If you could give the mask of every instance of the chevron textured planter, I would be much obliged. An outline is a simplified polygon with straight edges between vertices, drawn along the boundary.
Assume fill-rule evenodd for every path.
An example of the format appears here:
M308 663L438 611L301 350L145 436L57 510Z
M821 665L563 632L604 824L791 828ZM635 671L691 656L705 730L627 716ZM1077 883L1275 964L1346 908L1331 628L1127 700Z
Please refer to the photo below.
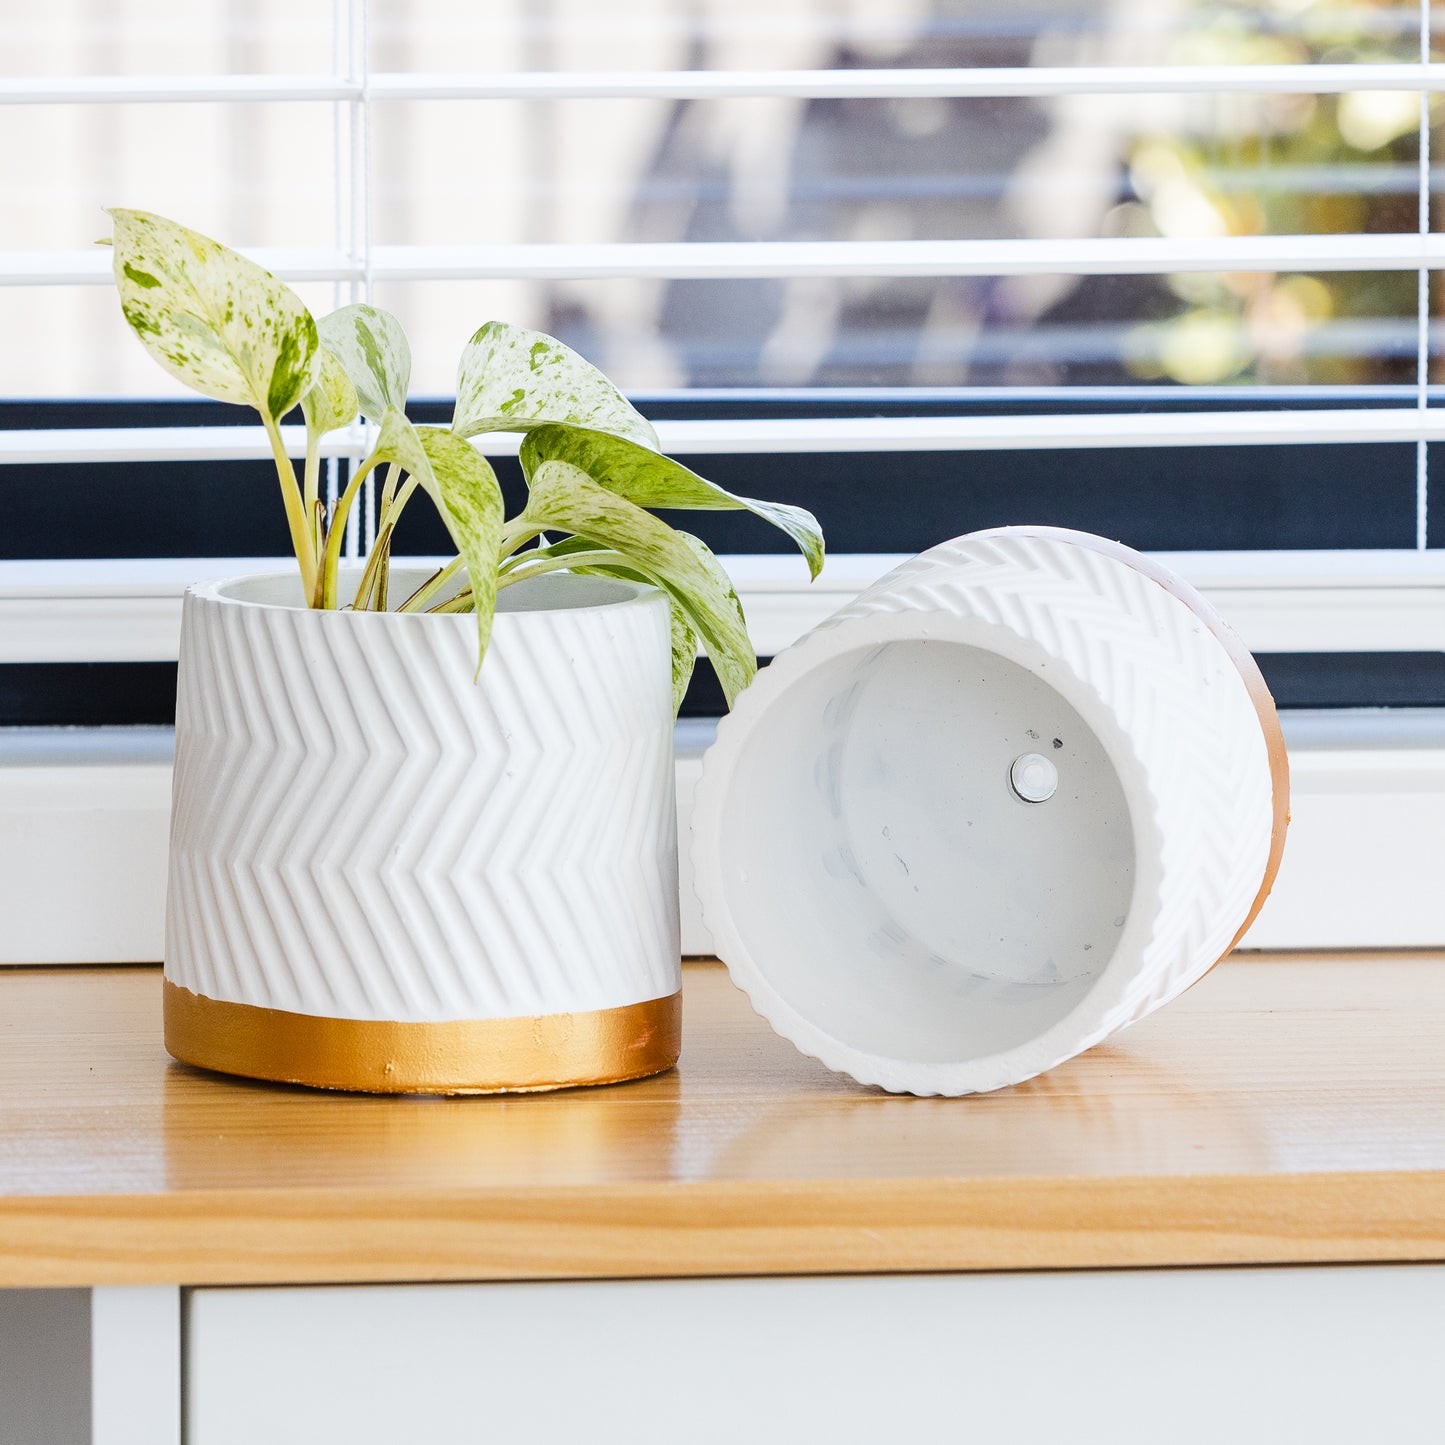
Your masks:
M907 563L772 662L721 725L695 798L694 869L708 927L734 978L778 1031L829 1066L890 1090L949 1095L994 1089L1029 1078L1081 1052L1178 995L1232 948L1263 902L1278 866L1287 818L1288 771L1274 706L1249 653L1188 585L1114 543L1053 529L1004 529L951 541Z
M654 590L601 579L554 575L504 590L480 681L474 682L476 635L472 617L310 611L300 607L294 576L252 577L192 589L184 601L165 958L167 1049L183 1061L240 1074L336 1088L389 1092L483 1092L544 1089L633 1078L671 1067L679 1050L680 986L668 603ZM394 568L393 592L404 596L424 579Z

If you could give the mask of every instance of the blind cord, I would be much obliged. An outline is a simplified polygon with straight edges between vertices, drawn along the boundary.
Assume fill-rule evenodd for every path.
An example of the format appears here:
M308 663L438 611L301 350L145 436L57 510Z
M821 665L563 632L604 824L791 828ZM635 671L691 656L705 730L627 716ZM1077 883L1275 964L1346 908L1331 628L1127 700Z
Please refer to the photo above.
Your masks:
M1422 414L1427 410L1428 398L1431 305L1429 269L1422 266L1418 274L1417 299L1417 408ZM1423 249L1431 230L1430 93L1427 87L1420 92L1418 229ZM1422 436L1417 442L1416 471L1416 549L1425 550L1428 544L1428 445ZM1420 0L1420 64L1428 66L1431 56L1431 25L1430 0Z

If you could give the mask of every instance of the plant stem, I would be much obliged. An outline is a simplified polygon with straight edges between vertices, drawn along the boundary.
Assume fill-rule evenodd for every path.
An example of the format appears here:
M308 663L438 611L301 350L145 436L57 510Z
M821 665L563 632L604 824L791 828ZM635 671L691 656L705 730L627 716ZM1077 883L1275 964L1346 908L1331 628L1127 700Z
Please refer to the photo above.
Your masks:
M499 560L505 559L526 543L541 535L543 528L535 525L524 516L520 516L505 524L502 534Z
M380 516L385 520L392 507L395 493L401 470L399 464L393 463L388 466L383 487L380 505Z
M388 557L393 526L389 522L379 533L360 580L352 607L358 611L367 610L374 590L377 596L377 606L372 610L385 610L386 561Z
M499 575L504 575L508 572L535 560L542 549L539 547L509 554L501 557L498 564Z
M384 551L375 589L375 610L384 612L388 609L390 566L390 556L392 528L388 526L383 538L378 540L379 551L384 540Z
M402 510L418 485L416 475L409 474L399 492L389 496L384 494L381 514L382 518L394 522L398 520Z
M325 549L315 587L316 600L312 606L330 609L336 607L336 576L347 517L356 495L365 478L380 463L381 458L373 453L352 475L338 501L328 528Z
M317 577L317 559L312 544L308 510L303 504L294 469L283 442L278 424L268 415L263 414L263 419L270 441L281 487L293 548L300 567L304 597L311 598L315 593Z
M400 464L392 463L387 468L378 514L378 537L367 565L367 576L372 577L374 568L375 610L386 611L389 588L390 539L403 508L417 486L416 475L409 475L398 495L397 485L402 473ZM367 604L359 591L356 606L361 611Z
M617 552L609 549L601 549L591 552L581 552L546 558L534 563L528 563L513 569L498 578L498 589L550 572L581 566L588 566L606 562L619 562L623 560Z
M426 610L428 615L467 612L474 608L475 600L470 589L466 589L455 597Z
M397 608L398 612L421 611L427 602L465 567L464 559L459 556L451 562L439 569Z
M303 494L304 506L309 516L313 510L319 496L319 446L321 438L319 431L308 424L307 429Z

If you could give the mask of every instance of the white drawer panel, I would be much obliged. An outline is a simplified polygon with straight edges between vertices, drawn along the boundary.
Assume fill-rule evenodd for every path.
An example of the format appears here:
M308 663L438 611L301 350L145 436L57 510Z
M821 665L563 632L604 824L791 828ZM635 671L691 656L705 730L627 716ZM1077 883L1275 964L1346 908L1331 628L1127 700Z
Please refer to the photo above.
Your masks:
M1439 1442L1445 1410L1445 1266L1365 1267L733 1280L198 1290L189 1298L187 1404L190 1445L396 1445L400 1444L603 1445L950 1441L1201 1445L1341 1441Z

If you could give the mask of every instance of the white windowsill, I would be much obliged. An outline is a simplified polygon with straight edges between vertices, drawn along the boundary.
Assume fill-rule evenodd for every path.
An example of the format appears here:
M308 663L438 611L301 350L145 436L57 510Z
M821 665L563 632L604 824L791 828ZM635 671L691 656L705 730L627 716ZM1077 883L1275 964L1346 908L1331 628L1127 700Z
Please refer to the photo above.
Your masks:
M157 961L162 953L165 863L173 735L169 728L0 729L0 853L8 862L0 877L0 964ZM1445 945L1445 892L1438 887L1437 859L1445 854L1445 710L1300 712L1284 715L1292 769L1294 818L1276 892L1244 942L1254 948L1373 948ZM715 724L684 720L677 728L679 836L688 837L692 794ZM712 950L690 887L690 863L685 840L682 852L683 951L694 954Z

